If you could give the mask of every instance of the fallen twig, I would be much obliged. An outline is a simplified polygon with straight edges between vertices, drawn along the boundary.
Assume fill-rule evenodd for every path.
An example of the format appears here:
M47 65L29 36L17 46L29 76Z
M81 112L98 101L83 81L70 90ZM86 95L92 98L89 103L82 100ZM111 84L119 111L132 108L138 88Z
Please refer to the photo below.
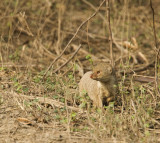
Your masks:
M49 104L49 105L53 106L53 105L59 108L62 108L66 106L64 103L58 101L45 97L30 96L19 94L16 93L12 91L13 92L8 92L6 93L16 97L21 98L25 98L30 100L34 100L37 99L38 101L37 102ZM82 110L78 108L70 106L67 106L67 108L78 112L82 112Z
M148 82L146 83L153 82L155 81L155 77L148 76L138 75L134 75L133 78L135 81L144 82ZM160 79L159 80L160 82Z

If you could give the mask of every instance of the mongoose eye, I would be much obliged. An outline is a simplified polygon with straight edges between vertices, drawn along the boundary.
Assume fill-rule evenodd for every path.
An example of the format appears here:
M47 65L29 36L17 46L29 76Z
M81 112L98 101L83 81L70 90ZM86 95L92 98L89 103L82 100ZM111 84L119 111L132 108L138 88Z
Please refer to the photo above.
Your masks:
M101 73L99 72L101 71L97 71L97 74Z

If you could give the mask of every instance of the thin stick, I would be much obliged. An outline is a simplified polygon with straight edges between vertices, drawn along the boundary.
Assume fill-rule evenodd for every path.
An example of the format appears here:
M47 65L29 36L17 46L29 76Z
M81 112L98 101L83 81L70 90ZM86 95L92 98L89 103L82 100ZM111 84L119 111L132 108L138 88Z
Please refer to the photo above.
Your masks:
M96 10L96 7L93 7L95 6L86 0L82 0L83 2L89 6L94 10ZM101 17L102 21L103 19L106 24L107 22L107 21L104 16L100 13L97 14Z
M53 106L53 105L58 108L64 108L65 106L65 104L61 102L51 99L46 97L47 98L42 97L38 97L34 96L24 95L20 94L20 95L12 91L13 92L7 92L7 94L9 94L15 97L21 98L25 98L30 100L34 100L37 99L38 101L37 102L49 104L49 105ZM66 107L70 109L78 112L82 112L81 109L75 107L69 106Z
M110 56L111 62L113 76L115 77L116 80L117 78L116 79L115 66L113 59L113 49L112 45L113 47L113 42L112 31L110 21L110 0L106 0L106 7L107 17L108 21L107 19L108 26L107 24L109 32L110 47ZM116 81L116 92L119 93L120 93L118 86L118 84L117 80Z
M158 48L157 38L156 33L155 25L155 21L154 14L155 16L154 11L154 9L152 5L152 0L150 0L150 5L152 12L152 17L153 31L155 43L156 48Z
M155 81L155 77L148 76L138 75L133 75L133 79L136 81L142 82L146 82L149 83L150 82L154 82ZM159 80L160 82L160 79L158 79Z
M110 1L108 0L106 0L107 13L108 25L109 34L110 38L109 37L110 41L110 55L112 68L114 68L113 54L113 50L112 46L113 42L112 33L110 21Z
M71 61L74 57L81 47L81 43L79 46L73 54L65 63L55 70L54 69L54 73L55 73L65 66L65 65Z
M103 4L106 0L103 0L102 2L95 12L88 18L83 22L81 24L77 29L75 33L68 43L59 56L58 55L56 59L55 57L55 59L50 65L44 74L43 77L44 78L47 73L55 62L60 58L61 58L63 54L69 46L70 44L76 36L79 31L89 20L95 16Z
M153 27L154 39L156 48L158 51L156 52L155 67L155 81L156 95L159 95L158 82L158 73L157 75L158 69L157 70L158 66L159 61L158 63L159 50L158 45L156 33L155 22L154 14L155 16L154 11L154 9L152 5L152 0L150 0L150 5L152 12L152 17Z

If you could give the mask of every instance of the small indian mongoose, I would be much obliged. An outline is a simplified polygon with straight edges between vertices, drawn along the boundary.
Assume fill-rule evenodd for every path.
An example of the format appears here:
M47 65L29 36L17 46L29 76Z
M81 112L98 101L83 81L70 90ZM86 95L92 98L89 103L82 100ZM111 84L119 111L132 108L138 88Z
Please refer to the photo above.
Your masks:
M108 105L108 103L115 100L116 88L116 78L112 69L111 65L106 63L100 63L95 66L93 66L93 71L90 71L84 74L80 81L79 85L79 89L80 95L84 94L84 92L87 93L90 98L93 102L93 106L94 105L97 107L103 107L103 105Z

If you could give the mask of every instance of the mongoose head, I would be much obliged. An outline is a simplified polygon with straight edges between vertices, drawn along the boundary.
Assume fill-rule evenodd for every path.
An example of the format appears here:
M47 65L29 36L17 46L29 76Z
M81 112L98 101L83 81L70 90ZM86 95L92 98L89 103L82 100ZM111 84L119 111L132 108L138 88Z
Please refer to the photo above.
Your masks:
M90 77L95 80L102 81L102 82L106 82L110 80L112 75L112 68L110 64L104 63L100 63L95 66L93 66L93 72Z

